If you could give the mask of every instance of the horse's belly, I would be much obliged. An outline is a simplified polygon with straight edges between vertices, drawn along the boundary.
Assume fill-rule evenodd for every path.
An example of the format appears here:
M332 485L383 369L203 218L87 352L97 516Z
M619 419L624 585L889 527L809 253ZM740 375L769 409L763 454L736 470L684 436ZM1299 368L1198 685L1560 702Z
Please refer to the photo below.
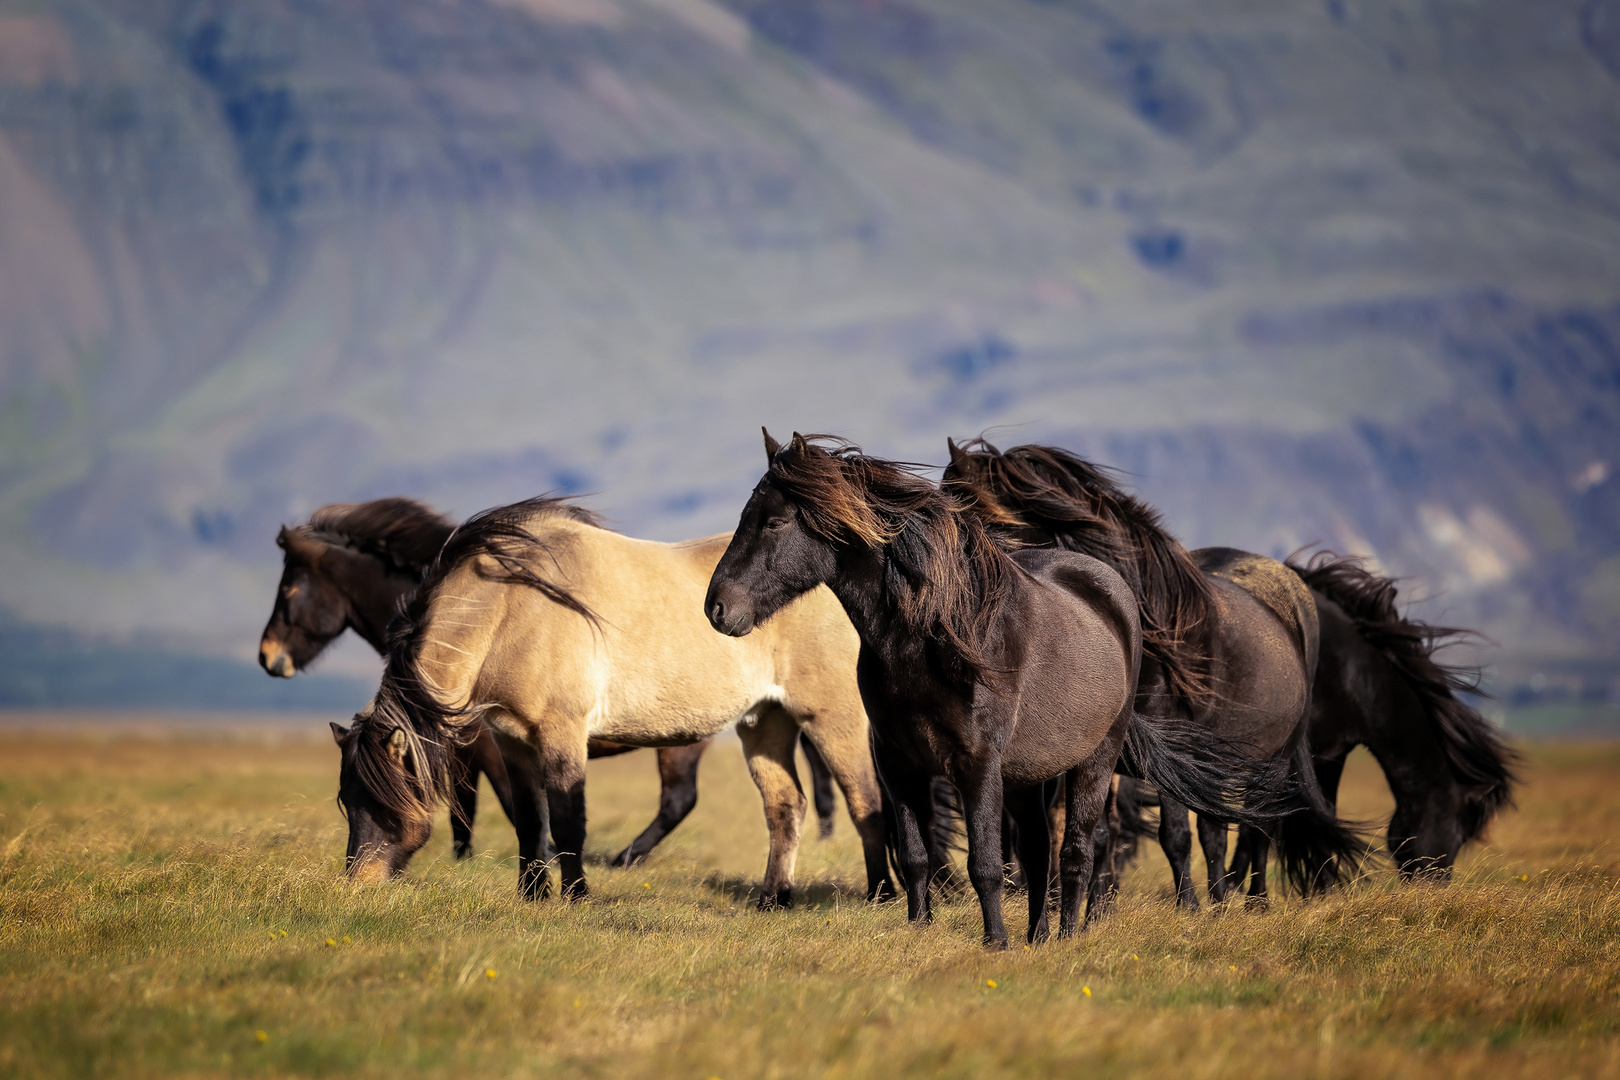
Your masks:
M606 703L586 719L589 737L640 746L664 746L689 744L711 737L734 724L749 722L783 699L782 688L763 684L755 687L724 688L730 692L676 695L654 694Z

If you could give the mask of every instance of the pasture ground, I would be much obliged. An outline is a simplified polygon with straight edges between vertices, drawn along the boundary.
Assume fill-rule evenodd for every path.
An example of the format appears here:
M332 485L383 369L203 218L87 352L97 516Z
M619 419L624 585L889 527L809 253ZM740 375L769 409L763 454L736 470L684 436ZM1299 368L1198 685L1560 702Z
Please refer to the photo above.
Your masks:
M1268 912L1177 913L1168 903L1168 870L1153 850L1133 870L1117 912L1080 939L996 955L979 948L976 904L966 898L945 904L934 927L911 930L899 905L863 905L857 846L846 818L828 843L807 838L799 861L800 905L790 912L754 912L749 889L763 869L764 825L735 740L720 743L703 764L701 802L690 820L641 869L609 870L603 861L650 818L657 794L652 756L637 753L591 765L590 901L525 904L515 898L515 839L487 790L473 862L454 864L444 824L405 878L382 887L352 887L338 876L345 830L334 804L336 751L321 727L0 729L0 1076L252 1075L721 1077L1222 1076L1266 1077L1620 1075L1620 744L1533 744L1519 809L1497 822L1488 845L1470 850L1452 887L1400 887L1386 867L1326 901L1275 901ZM1357 756L1346 779L1345 811L1365 818L1387 813L1388 796L1370 759ZM1009 929L1023 930L1022 897L1009 898Z

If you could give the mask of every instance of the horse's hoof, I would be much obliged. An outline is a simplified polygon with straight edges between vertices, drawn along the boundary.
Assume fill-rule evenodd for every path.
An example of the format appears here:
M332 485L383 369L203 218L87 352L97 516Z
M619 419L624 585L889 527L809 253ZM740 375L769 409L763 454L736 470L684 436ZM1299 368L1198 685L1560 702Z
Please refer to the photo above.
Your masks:
M1008 941L1004 936L997 938L998 937L985 936L983 943L985 948L989 951L1006 951L1008 948Z
M792 899L791 888L772 893L762 893L758 906L759 911L787 910L792 908Z
M818 835L819 839L824 841L833 837L834 833L835 819L828 817L829 818L820 819L818 827Z
M454 857L458 861L463 861L473 856L474 850L470 841L466 842L457 842L453 844Z
M626 868L634 866L641 861L644 855L635 854L632 847L628 847L615 855L609 865L616 868Z
M1267 909L1269 905L1269 900L1267 896L1263 895L1251 895L1245 898L1245 908L1249 910L1259 911L1263 911Z
M564 888L564 898L570 901L580 901L588 898L589 894L588 886L583 878L568 885Z

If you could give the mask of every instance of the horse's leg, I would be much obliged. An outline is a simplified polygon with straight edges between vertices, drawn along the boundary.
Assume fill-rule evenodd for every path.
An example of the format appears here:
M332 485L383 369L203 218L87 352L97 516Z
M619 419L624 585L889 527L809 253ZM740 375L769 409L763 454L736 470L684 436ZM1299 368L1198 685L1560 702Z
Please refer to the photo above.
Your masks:
M1052 893L1058 888L1058 868L1061 862L1062 839L1065 831L1066 815L1065 779L1061 776L1042 785L1042 796L1045 803L1048 820L1049 852L1048 860L1049 872L1049 903L1056 903L1059 898Z
M1005 794L1005 807L1016 823L1018 856L1024 870L1029 910L1029 922L1026 940L1032 945L1048 939L1047 898L1051 870L1048 808L1043 785L1034 785Z
M698 799L697 776L699 763L711 740L706 740L687 746L658 748L657 762L661 785L659 809L653 821L624 849L613 858L611 865L618 867L630 866L640 861L692 811Z
M968 841L968 874L980 901L984 929L983 944L995 949L1006 949L1007 939L1001 911L1004 887L1003 868L1002 821L1004 805L1000 761L993 753L957 771L954 780L962 796Z
M740 723L737 728L751 774L761 794L770 838L770 847L759 905L761 910L791 906L792 880L806 803L797 773L794 757L799 731L798 723L780 707L770 707L753 723Z
M863 711L828 708L805 723L803 743L807 750L814 744L819 760L843 793L847 810L862 844L868 900L886 901L898 895L889 871L882 790L878 780L869 733Z
M836 805L831 774L819 751L807 735L800 740L805 755L812 786L813 801L818 821L818 838L824 840L830 838L834 833Z
M1263 908L1268 906L1267 882L1268 860L1271 842L1266 833L1252 826L1245 826L1240 829L1238 841L1249 875L1249 888L1245 903L1248 907Z
M1105 827L1114 764L1118 757L1118 741L1108 740L1092 757L1066 774L1066 826L1061 863L1062 891L1059 934L1063 937L1070 936L1101 914L1103 899L1093 888L1082 924L1080 908L1083 886L1095 886L1094 870L1099 856L1107 856L1106 845L1100 852L1096 846L1099 827Z
M1191 875L1192 832L1189 822L1189 811L1186 806L1169 798L1160 792L1160 806L1159 841L1170 865L1177 897L1177 906L1197 910L1199 906Z
M561 745L550 748L542 756L542 770L551 819L551 832L556 845L562 896L568 899L581 899L588 895L582 857L587 831L585 782L586 748L582 739L576 747Z
M907 899L908 921L915 926L931 922L930 888L937 871L935 853L924 838L932 835L935 827L935 805L932 779L918 774L905 761L885 752L881 744L874 744L873 754L883 785L896 834L897 861Z
M1120 817L1117 806L1118 776L1111 776L1103 813L1099 816L1092 833L1093 848L1091 873L1087 891L1087 922L1094 921L1108 910L1117 895L1118 883L1114 848L1121 829Z
M1211 820L1207 815L1199 814L1197 818L1197 829L1200 845L1206 860L1211 901L1218 904L1227 900L1228 878L1226 868L1226 855L1228 840L1228 823Z
M1004 805L1001 817L1001 844L1004 888L1015 893L1023 890L1027 883L1022 863L1018 856L1018 828L1009 810Z
M487 724L480 724L477 736L472 743L455 751L460 758L461 768L452 815L452 830L456 858L463 859L472 856L472 831L476 818L478 798L478 778L480 773L487 777L508 820L516 824L512 790L502 751L493 732Z
M519 873L520 894L527 900L542 899L550 895L549 863L552 856L547 840L549 814L538 755L530 745L504 737L501 744L506 760L504 774L509 784L512 820L517 834L520 860Z
M451 747L452 766L454 770L455 784L450 813L454 857L459 861L470 857L473 853L472 833L477 814L479 769L472 745Z

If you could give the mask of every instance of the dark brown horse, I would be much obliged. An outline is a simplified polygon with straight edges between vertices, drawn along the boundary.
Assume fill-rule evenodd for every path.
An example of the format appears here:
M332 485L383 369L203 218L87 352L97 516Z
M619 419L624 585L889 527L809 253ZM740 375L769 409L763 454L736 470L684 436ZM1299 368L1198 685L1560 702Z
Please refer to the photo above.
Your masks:
M1365 846L1353 831L1338 822L1312 767L1307 724L1319 642L1317 614L1310 594L1291 570L1274 560L1224 547L1190 553L1163 529L1155 511L1119 488L1106 471L1055 447L1021 446L1002 452L981 439L960 447L950 442L951 461L942 483L970 504L999 541L1014 548L1054 547L1091 554L1122 573L1138 600L1145 646L1136 709L1152 717L1181 717L1231 744L1244 746L1256 757L1286 763L1302 809L1265 827L1240 833L1249 864L1259 867L1250 896L1265 896L1264 859L1272 836L1290 880L1305 894L1352 875ZM1172 867L1179 904L1198 906L1191 876L1191 837L1186 806L1161 792L1160 839ZM1210 870L1210 893L1217 902L1226 899L1226 820L1200 814L1199 832Z
M1316 771L1327 799L1335 800L1346 755L1357 745L1366 745L1381 767L1396 803L1387 831L1388 847L1403 877L1446 881L1462 846L1479 837L1496 812L1511 804L1518 756L1505 745L1500 731L1458 695L1478 688L1472 672L1439 663L1435 650L1473 635L1469 631L1430 625L1399 615L1396 582L1371 572L1358 560L1321 552L1306 562L1292 556L1288 563L1314 592L1321 621L1321 655L1313 694L1310 736Z
M407 498L386 498L359 504L336 504L318 509L307 524L282 529L276 540L284 553L284 569L273 610L261 639L259 663L270 674L286 678L304 669L345 630L351 629L384 655L386 629L402 601L415 594L421 577L455 527L454 523L418 502ZM657 754L661 789L657 816L615 859L613 866L631 865L643 858L690 813L697 801L697 771L708 741L693 745L659 748ZM451 820L456 858L472 855L472 825L476 818L479 774L487 775L509 819L513 814L509 777L495 740L484 731L468 746L455 748L457 781ZM833 812L831 778L814 747L805 741L823 837L830 831ZM587 752L593 758L628 752L637 748L593 739Z
M1045 938L1049 836L1041 785L1060 776L1066 780L1066 820L1061 852L1061 934L1080 928L1080 894L1098 868L1094 840L1107 806L1111 777L1129 738L1133 760L1162 787L1207 809L1251 817L1225 797L1233 783L1261 775L1243 760L1218 753L1219 739L1175 741L1193 733L1172 720L1145 719L1133 708L1141 646L1136 600L1121 576L1098 559L1057 549L1006 552L962 501L900 465L867 456L839 440L798 436L784 449L766 435L768 468L742 512L738 528L712 577L705 604L710 624L732 637L748 634L818 585L829 586L861 637L856 679L872 725L874 755L901 822L900 857L913 922L929 919L927 833L931 832L934 776L948 776L961 794L967 829L969 877L980 899L986 944L1003 949L1002 817L1004 806L1018 823L1019 855L1029 882L1029 942Z

